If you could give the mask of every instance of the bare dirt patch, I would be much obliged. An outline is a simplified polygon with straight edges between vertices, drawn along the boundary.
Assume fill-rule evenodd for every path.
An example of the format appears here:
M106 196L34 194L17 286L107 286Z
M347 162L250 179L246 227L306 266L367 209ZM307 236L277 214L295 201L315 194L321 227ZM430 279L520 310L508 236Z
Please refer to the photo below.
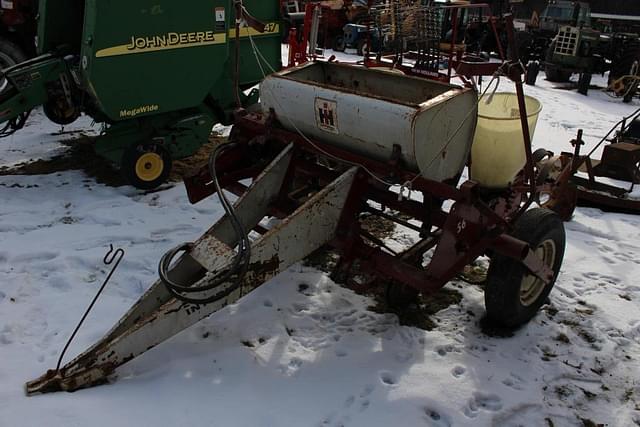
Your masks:
M107 160L97 154L94 149L94 138L85 135L61 143L69 148L63 154L44 160L38 160L21 163L10 167L0 167L0 176L31 175L45 175L74 170L81 170L88 176L95 179L98 183L114 187L127 185L126 181L118 169ZM183 177L197 170L207 164L210 155L218 144L225 142L225 138L213 136L209 143L204 145L191 157L173 162L173 166L169 182L181 182Z

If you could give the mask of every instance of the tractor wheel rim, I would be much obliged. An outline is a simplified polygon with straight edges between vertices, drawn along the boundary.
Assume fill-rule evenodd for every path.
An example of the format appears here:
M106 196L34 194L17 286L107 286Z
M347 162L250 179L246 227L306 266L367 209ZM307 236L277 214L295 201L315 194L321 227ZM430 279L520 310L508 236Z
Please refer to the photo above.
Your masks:
M538 277L528 272L522 280L520 288L520 301L523 306L530 306L536 302L546 287L546 284ZM556 247L554 240L549 239L541 243L535 250L536 255L541 258L545 266L551 269L553 269L555 263Z
M5 69L17 64L10 56L9 56L2 52L0 52L0 69L4 70ZM8 88L9 83L5 76L0 79L0 93L4 92Z
M138 158L135 166L136 176L142 180L142 181L149 182L156 180L161 176L164 170L164 163L162 157L156 153L146 153Z

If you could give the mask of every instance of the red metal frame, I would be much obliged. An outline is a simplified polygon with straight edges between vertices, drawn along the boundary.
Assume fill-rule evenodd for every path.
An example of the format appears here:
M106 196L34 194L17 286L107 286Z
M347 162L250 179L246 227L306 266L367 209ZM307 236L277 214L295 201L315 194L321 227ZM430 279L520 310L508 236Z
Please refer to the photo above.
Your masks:
M349 195L335 239L329 244L341 254L340 267L344 275L356 263L374 276L387 278L425 293L434 292L456 277L464 267L490 250L523 262L532 272L545 280L550 280L554 274L536 257L532 256L528 244L510 236L511 225L521 206L522 195L512 190L488 198L483 197L476 183L468 181L459 188L448 184L429 180L398 168L393 162L380 162L322 143L322 152L318 151L316 143L296 133L285 130L278 125L275 118L258 114L245 114L237 117L233 137L238 146L219 159L217 167L224 185L229 185L235 179L257 176L262 169L239 166L238 159L248 159L248 152L260 147L265 155L258 163L264 164L290 142L295 145L295 155L285 182L304 182L318 180L326 184L336 178L338 172L309 159L327 158L334 163L336 158L343 159L345 166L358 164L380 177L394 177L396 182L414 181L413 190L423 193L423 202L412 200L398 200L398 194L382 187L362 168ZM419 259L418 263L388 253L381 246L370 243L362 231L359 219L361 213L369 211L370 200L423 223L428 236L418 243L412 260ZM186 181L191 201L195 202L215 192L207 169ZM299 204L290 196L294 188L283 189L279 199L273 206L272 215L282 217L294 211ZM424 268L421 262L424 251L434 246L435 250L428 265ZM448 212L440 208L445 200L452 200L455 204Z
M336 235L331 244L341 255L340 270L345 277L356 262L375 277L383 277L426 293L435 291L457 276L464 267L488 252L498 253L521 261L526 268L544 281L552 281L553 273L534 253L528 244L509 235L516 220L536 199L542 190L551 195L550 207L562 207L565 218L572 212L573 206L557 202L566 194L571 168L566 166L559 181L552 183L538 183L531 152L531 144L522 84L522 68L515 57L503 68L515 84L519 102L527 162L519 181L510 188L498 193L483 193L476 183L468 181L458 188L452 183L436 182L402 169L391 159L387 162L373 160L343 149L313 141L303 135L286 130L280 126L273 114L245 113L237 114L232 139L237 145L229 154L220 158L216 166L224 187L242 178L255 177L266 163L288 144L294 144L295 154L285 183L323 181L325 185L335 179L340 168L325 168L317 159L322 158L346 167L354 165L360 166L355 183L348 197ZM361 230L360 214L371 211L368 204L371 200L421 222L425 237L406 253L412 254L409 258L389 254ZM186 182L191 202L196 202L214 192L208 168ZM422 193L423 202L398 199L398 195L371 177L371 173L397 183L412 182L412 190ZM281 217L294 211L300 205L290 196L298 191L292 188L284 188L272 209L272 215ZM512 17L506 17L506 25L510 42L514 41ZM423 267L422 262L424 251L435 248L428 265ZM448 212L442 209L443 201L451 200L454 204ZM452 9L472 7L488 7L485 5L451 6ZM261 151L264 155L257 160L254 154ZM457 36L455 28L453 42Z

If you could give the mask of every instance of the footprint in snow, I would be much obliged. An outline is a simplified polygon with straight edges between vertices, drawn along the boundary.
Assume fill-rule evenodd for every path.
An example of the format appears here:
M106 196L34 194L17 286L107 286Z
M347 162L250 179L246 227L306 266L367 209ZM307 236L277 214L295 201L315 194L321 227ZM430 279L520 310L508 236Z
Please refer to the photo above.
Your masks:
M354 394L347 396L343 403L343 407L336 411L332 412L321 420L317 425L321 427L328 426L343 427L350 423L352 419L370 407L370 401L369 397L375 388L375 385L368 384L356 395Z
M302 360L296 357L295 357L290 360L288 364L280 366L280 370L285 376L289 376L290 377L296 375L298 371L299 371L303 364Z
M382 371L381 373L380 371L380 379L382 383L388 386L393 386L397 384L397 380L395 376L390 372L386 371Z
M472 397L463 411L466 416L470 418L474 418L477 417L481 410L492 412L496 412L501 410L503 406L501 399L496 394L488 394L480 392L474 392Z
M375 387L373 384L369 384L365 386L359 395L362 398L368 397L374 391Z
M294 314L300 313L309 310L309 306L306 304L297 302L292 304L291 309Z
M356 399L354 395L350 395L345 401L345 408L350 408L354 403Z
M461 378L466 372L466 368L465 368L462 366L457 366L452 369L452 376L456 378Z
M426 422L428 426L435 427L450 427L453 425L450 416L439 411L425 406L424 411L425 416L423 417Z
M339 357L344 357L348 356L348 352L346 350L342 349L336 349L335 352L336 356Z
M445 356L449 353L462 353L459 349L452 345L446 345L444 346L439 346L435 348L436 353L440 356L444 357Z
M515 390L519 391L524 390L524 379L516 374L514 373L510 373L510 376L502 381L502 384Z
M302 283L298 285L298 292L306 296L314 296L315 294L313 290L309 285L305 283Z

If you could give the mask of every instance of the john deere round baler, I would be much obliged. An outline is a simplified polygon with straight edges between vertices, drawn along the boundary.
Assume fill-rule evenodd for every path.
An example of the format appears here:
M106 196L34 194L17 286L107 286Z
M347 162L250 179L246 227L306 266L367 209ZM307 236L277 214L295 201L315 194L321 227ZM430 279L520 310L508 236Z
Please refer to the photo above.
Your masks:
M70 124L83 112L106 126L96 143L96 151L119 166L131 183L140 188L154 188L165 180L170 170L172 160L189 156L208 140L213 124L230 122L231 113L239 101L245 105L257 101L257 92L248 96L235 88L247 89L260 81L263 76L252 47L252 41L270 67L277 69L281 66L279 0L244 0L240 32L238 80L235 71L237 3L232 0L195 0L187 3L162 0L40 0L38 57L3 71L12 88L0 95L0 122L6 123L4 134L21 128L29 110L42 105L46 116L58 124Z

